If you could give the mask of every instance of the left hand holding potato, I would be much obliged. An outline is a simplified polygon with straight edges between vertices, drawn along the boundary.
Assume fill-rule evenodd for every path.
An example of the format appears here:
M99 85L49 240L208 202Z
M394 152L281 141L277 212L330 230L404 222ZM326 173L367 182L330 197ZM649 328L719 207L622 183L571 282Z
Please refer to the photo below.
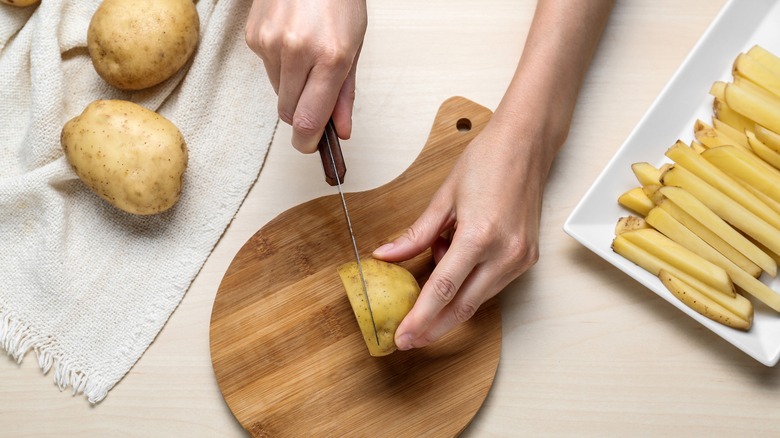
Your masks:
M431 246L437 266L423 287L417 302L396 331L396 344L400 350L422 347L436 340L458 324L469 319L485 301L491 298L535 263L538 257L538 235L543 187L551 160L537 160L532 152L543 148L542 143L535 142L520 148L504 134L498 124L489 124L466 149L422 216L399 238L375 251L373 256L390 261L400 261L413 257ZM451 241L440 236L446 231L452 231Z
M390 261L399 261L410 258L431 247L437 265L421 291L417 302L398 328L394 339L400 350L425 346L439 338L456 325L470 318L480 306L535 263L538 257L539 230L543 188L552 162L567 135L579 90L612 6L613 0L540 0L517 68L508 89L490 121L467 147L426 210L404 235L374 252L374 257ZM440 236L447 231L453 233L450 242Z

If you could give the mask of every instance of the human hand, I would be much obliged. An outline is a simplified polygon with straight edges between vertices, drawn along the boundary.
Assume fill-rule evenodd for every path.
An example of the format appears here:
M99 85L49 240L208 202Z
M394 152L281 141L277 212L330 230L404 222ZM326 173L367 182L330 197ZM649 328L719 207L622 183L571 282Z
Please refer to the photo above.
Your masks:
M468 145L443 184L433 197L427 209L402 236L376 250L372 256L389 261L407 260L431 247L436 266L422 290L415 305L397 329L395 341L400 350L422 347L436 340L458 324L471 318L480 306L533 265L538 260L538 239L543 188L553 153L549 158L544 155L545 146L538 136L513 137L498 122L487 125L479 135ZM449 232L451 240L441 236Z
M367 14L365 0L253 0L246 26L246 40L249 47L262 59L272 85L278 96L278 110L280 119L293 126L292 145L303 153L314 153L325 126L331 115L337 132L342 139L350 138L352 124L351 119L355 93L355 76L358 59L367 25Z

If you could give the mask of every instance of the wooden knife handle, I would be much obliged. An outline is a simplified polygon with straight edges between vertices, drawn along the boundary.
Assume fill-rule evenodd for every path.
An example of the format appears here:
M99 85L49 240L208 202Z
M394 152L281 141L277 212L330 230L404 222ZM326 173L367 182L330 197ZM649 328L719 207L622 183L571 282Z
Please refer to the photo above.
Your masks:
M340 144L332 119L330 119L326 125L321 139L318 144L318 149L322 162L326 181L329 185L334 186L339 182L343 183L346 170L346 168L341 149ZM331 151L332 155L333 160L331 160Z

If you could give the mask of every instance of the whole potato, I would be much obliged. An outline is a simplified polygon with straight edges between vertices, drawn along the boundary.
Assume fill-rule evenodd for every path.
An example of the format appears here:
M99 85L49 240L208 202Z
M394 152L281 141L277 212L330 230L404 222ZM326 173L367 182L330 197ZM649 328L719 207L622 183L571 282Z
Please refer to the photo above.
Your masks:
M61 132L61 144L68 161L79 177L89 188L111 204L127 212L140 215L156 214L165 211L176 203L182 190L183 176L188 160L188 152L186 142L177 127L164 117L135 103L118 100L98 100L89 104L82 113L66 123Z
M187 62L195 50L199 36L199 16L192 0L104 0L93 15L88 28L87 45L94 68L105 81L118 88L126 90L139 90L156 85L171 77Z
M10 5L19 7L23 7L30 6L39 2L41 0L0 0L0 3L2 3Z
M345 263L338 268L338 272L359 325L362 334L371 356L385 356L397 350L394 340L395 333L400 323L414 305L420 292L420 288L414 276L402 266L374 259L366 259L361 264L367 292L371 306L371 313L366 303L363 284L357 262ZM376 324L376 334L373 328ZM371 314L373 312L373 325ZM377 343L377 333L379 338Z

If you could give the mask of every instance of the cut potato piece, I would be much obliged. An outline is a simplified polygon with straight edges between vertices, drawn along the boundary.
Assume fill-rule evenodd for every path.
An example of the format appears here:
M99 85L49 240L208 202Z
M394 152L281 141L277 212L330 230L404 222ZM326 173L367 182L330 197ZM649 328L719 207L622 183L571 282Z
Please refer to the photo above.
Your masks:
M658 208L665 210L669 215L696 235L710 246L732 262L756 278L763 272L761 268L732 246L716 233L709 228L705 226L670 200L666 199L658 204Z
M764 244L775 252L780 252L780 231L711 185L681 166L675 166L663 174L662 181L665 185L681 187L698 199L720 217L742 231ZM703 155L715 149L709 149ZM739 148L732 146L733 150Z
M730 327L744 331L749 330L752 325L752 311L747 319L744 318L711 299L705 294L666 271L662 270L658 276L664 286L677 298L686 305L698 313L712 320Z
M701 155L696 153L683 143L679 141L666 151L666 155L680 165L741 205L774 227L780 229L780 215L767 205L728 174L703 157L710 152L706 152Z
M679 187L665 186L660 189L661 194L702 224L721 237L733 247L772 276L777 275L777 265L774 260L719 216L703 202L687 191Z
M397 350L394 340L396 329L415 303L421 289L412 274L401 266L375 259L366 259L361 262L365 284L371 307L371 313L367 304L359 267L356 261L339 266L338 272L357 320L364 340L371 356L385 356Z
M675 271L677 270L667 263L639 246L629 241L625 238L626 234L614 237L612 245L612 249L617 253L639 266L653 275L658 276L662 270L671 273L679 278L686 278ZM738 316L746 320L752 320L753 311L753 307L749 300L742 300L722 293L704 284L704 288L698 288L701 292L717 303L733 312Z
M647 196L641 187L636 187L622 194L618 199L618 203L623 206L643 216L647 214L654 206L653 201L649 198Z
M732 282L727 273L724 269L708 261L689 249L672 240L655 229L649 228L641 228L619 234L629 241L662 260L672 268L676 274L699 286L699 283L705 284L722 293L734 297L735 291Z
M654 184L655 185L660 185L660 180L661 170L646 162L638 162L631 165L632 170L638 181L642 186Z

